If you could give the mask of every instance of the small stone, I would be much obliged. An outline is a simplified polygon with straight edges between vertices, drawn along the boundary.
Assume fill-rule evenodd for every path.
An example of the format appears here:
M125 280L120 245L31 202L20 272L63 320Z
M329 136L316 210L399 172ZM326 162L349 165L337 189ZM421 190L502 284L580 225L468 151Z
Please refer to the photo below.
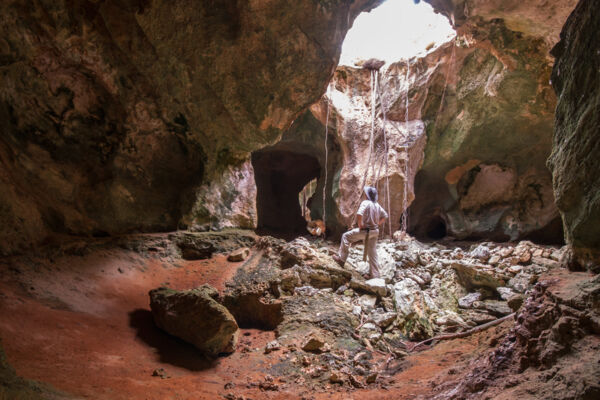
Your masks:
M380 296L385 296L387 293L387 289L386 284L384 279L380 278L375 278L366 281L365 284L371 291L373 293Z
M224 389L231 389L235 387L235 384L233 382L229 382L224 385Z
M521 294L513 294L507 301L508 306L510 307L513 312L516 312L522 305L524 301L524 296Z
M550 258L552 253L549 249L545 249L542 254L542 257L546 258Z
M352 386L353 386L356 388L364 388L364 385L358 378L353 375L349 375L349 380Z
M344 294L347 289L348 291L348 287L345 285L340 286L336 291L336 294L340 295Z
M341 373L336 371L333 371L330 375L329 380L331 383L338 384L343 384L344 380Z
M490 257L490 251L488 247L483 245L479 245L470 253L471 257L478 259L483 262L486 262Z
M512 313L512 309L508 306L509 305L505 302L494 300L485 300L483 303L486 310L492 314L501 317Z
M540 266L547 270L551 269L558 268L560 267L560 263L549 258L551 253L548 250L548 256L538 257L532 257L532 263Z
M473 307L473 303L482 299L482 294L478 292L473 292L475 293L470 293L463 297L458 300L458 307L466 309L471 308Z
M318 290L311 286L304 286L300 287L296 287L293 292L298 295L310 297L315 295L318 291Z
M533 283L537 282L537 276L522 271L509 280L508 286L514 290L519 293L523 293L529 289Z
M376 303L377 299L377 297L372 295L364 295L359 298L359 302L363 309L373 309Z
M357 279L352 279L349 284L351 288L357 291L364 292L369 294L381 296L385 296L387 292L387 288L384 279L379 278L376 278L364 281Z
M522 264L529 264L532 258L531 254L529 251L525 251L520 255L519 259L519 263Z
M268 354L272 352L280 349L280 343L276 340L274 340L270 342L265 346L264 354Z
M158 368L153 371L152 376L159 377L162 379L166 379L170 378L170 377L163 368Z
M259 388L264 391L275 391L280 390L278 386L270 375L266 375L263 381L259 383Z
M375 324L376 324L383 329L387 327L396 319L397 315L395 312L379 312L374 314L373 313L372 318Z
M246 260L250 253L250 249L246 247L245 247L235 250L229 254L227 260L231 262L238 262Z
M377 330L377 326L375 324L371 323L365 323L361 328L361 329L368 330Z
M553 250L550 256L551 259L560 263L562 257L565 252L562 247L561 249Z
M499 287L496 289L501 298L506 301L510 298L516 294L512 289L505 287Z
M378 373L376 372L372 372L374 373L369 374L366 379L366 383L369 384L375 383L378 376Z
M515 273L516 274L522 271L523 270L523 266L517 265L515 265L508 268L508 269L511 273Z
M381 303L386 312L395 312L395 309L394 302L393 298L387 297L381 299Z
M500 261L501 260L500 256L496 255L494 255L489 258L488 263L491 265L497 265Z
M312 333L307 339L302 347L303 350L307 352L320 353L324 352L326 349L326 343L324 339L320 335Z
M503 258L505 258L513 254L514 248L510 247L506 247L499 251L500 256Z
M497 318L484 311L476 310L470 310L467 312L461 313L461 315L465 320L472 321L476 325L480 325L485 323L490 322Z

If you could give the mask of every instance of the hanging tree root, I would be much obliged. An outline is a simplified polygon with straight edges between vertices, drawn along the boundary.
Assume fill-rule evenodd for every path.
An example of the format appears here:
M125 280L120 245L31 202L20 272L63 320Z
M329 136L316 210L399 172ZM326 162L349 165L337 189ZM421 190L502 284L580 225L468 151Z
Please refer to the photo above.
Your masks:
M487 323L476 327L466 331L453 334L449 334L437 336L427 339L416 344L409 349L407 349L408 352L412 352L417 348L422 345L435 340L447 340L457 338L463 338L482 331L499 324L509 319L514 317L515 313L511 313L511 314Z

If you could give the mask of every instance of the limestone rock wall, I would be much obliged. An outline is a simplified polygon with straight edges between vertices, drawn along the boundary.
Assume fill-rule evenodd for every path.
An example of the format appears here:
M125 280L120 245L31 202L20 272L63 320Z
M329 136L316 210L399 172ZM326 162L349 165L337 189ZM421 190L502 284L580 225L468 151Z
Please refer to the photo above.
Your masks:
M552 51L556 61L552 74L552 84L558 96L558 101L552 154L548 163L552 170L554 191L558 207L561 212L565 228L566 240L574 249L573 266L585 266L597 270L600 262L600 173L600 163L598 156L600 149L600 96L598 90L600 86L600 72L598 68L600 61L600 35L598 28L600 21L600 12L595 1L582 0L569 18L561 34L561 40Z
M550 173L546 166L546 160L551 151L553 118L556 99L549 82L551 68L543 39L528 36L509 30L501 20L471 26L471 31L422 58L401 61L381 69L378 86L383 99L376 98L373 151L369 160L369 143L372 126L372 78L370 70L347 67L338 67L327 96L331 103L330 130L339 141L342 163L335 172L333 189L327 192L337 203L337 223L350 226L357 206L363 183L379 186L381 203L387 207L386 178L390 179L390 202L392 231L400 229L403 208L410 206L409 231L421 237L438 238L448 234L458 238L512 240L526 237L544 242L562 243L562 232L558 211L554 203ZM311 108L311 112L324 126L327 103L324 99ZM383 129L385 111L389 169L386 175Z
M424 163L415 180L416 201L410 211L410 230L418 236L435 238L448 234L458 238L488 238L498 240L514 240L525 237L551 243L562 242L562 233L558 211L554 203L550 173L545 164L552 147L552 129L556 100L550 85L551 66L545 37L537 37L509 29L506 22L500 19L486 20L474 18L460 28L457 40L417 63L437 70L425 85L414 89L413 99L418 103L418 93L425 93L426 99L420 112L427 127L427 144Z
M336 65L343 38L359 11L377 5L380 0L332 1L308 0L297 2L278 0L235 1L149 0L109 0L100 2L84 0L36 1L10 0L1 2L0 9L0 253L11 253L42 241L49 232L103 235L130 231L174 229L182 215L192 209L198 185L207 184L233 166L247 159L250 152L276 140L298 114L320 97Z
M225 228L239 228L252 229L257 227L257 212L256 208L257 188L255 181L254 169L249 159L237 165L229 165L222 174L208 183L201 186L195 194L195 201L191 211L182 218L182 227L194 230L207 230L211 229L218 230Z
M405 78L407 65L393 65L390 69L376 73L366 69L359 69L348 67L341 67L336 71L329 96L332 109L334 131L340 143L343 164L335 176L338 190L332 194L338 207L338 218L343 225L350 226L357 210L364 185L378 187L380 204L387 210L389 205L391 229L392 233L400 228L402 211L414 200L413 183L415 174L423 160L423 152L426 140L423 121L411 115L407 122L403 110L410 83ZM375 102L374 123L372 116L372 106ZM419 76L412 79L427 79L427 76ZM370 149L371 132L373 132L372 149ZM389 234L389 227L386 223L385 232ZM375 99L373 95L373 87L375 87Z
M513 31L521 32L527 35L542 38L547 45L552 46L558 41L560 31L567 17L577 4L578 0L563 0L559 1L537 0L524 1L516 0L423 0L431 4L433 8L447 16L455 27L467 26L474 20L480 19L484 20L501 19L506 23L507 28Z

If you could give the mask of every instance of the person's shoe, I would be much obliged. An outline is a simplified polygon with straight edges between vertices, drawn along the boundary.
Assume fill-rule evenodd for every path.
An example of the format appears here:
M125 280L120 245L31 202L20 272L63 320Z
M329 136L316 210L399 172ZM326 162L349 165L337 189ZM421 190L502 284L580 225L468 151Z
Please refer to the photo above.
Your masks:
M345 263L337 254L333 254L332 257L340 267L343 267Z

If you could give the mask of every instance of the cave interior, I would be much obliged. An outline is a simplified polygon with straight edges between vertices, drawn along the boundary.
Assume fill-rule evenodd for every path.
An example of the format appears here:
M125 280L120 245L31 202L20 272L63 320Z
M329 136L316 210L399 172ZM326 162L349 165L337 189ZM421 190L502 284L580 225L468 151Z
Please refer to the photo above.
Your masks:
M297 399L396 398L469 399L550 398L558 400L600 398L600 177L599 96L600 13L595 0L539 0L507 6L502 0L391 0L235 2L143 1L120 0L59 2L10 0L0 4L0 346L0 399ZM409 56L387 59L375 55L341 64L343 39L359 18L390 6L425 7L451 27L453 34ZM362 240L353 244L346 260L335 259L342 233L351 227L364 181L392 190L383 197L396 232L381 232L377 245L378 263L366 257ZM314 181L314 194L307 201L310 221L300 207L302 189ZM397 41L374 27L370 45ZM400 230L402 213L408 214L407 232Z

